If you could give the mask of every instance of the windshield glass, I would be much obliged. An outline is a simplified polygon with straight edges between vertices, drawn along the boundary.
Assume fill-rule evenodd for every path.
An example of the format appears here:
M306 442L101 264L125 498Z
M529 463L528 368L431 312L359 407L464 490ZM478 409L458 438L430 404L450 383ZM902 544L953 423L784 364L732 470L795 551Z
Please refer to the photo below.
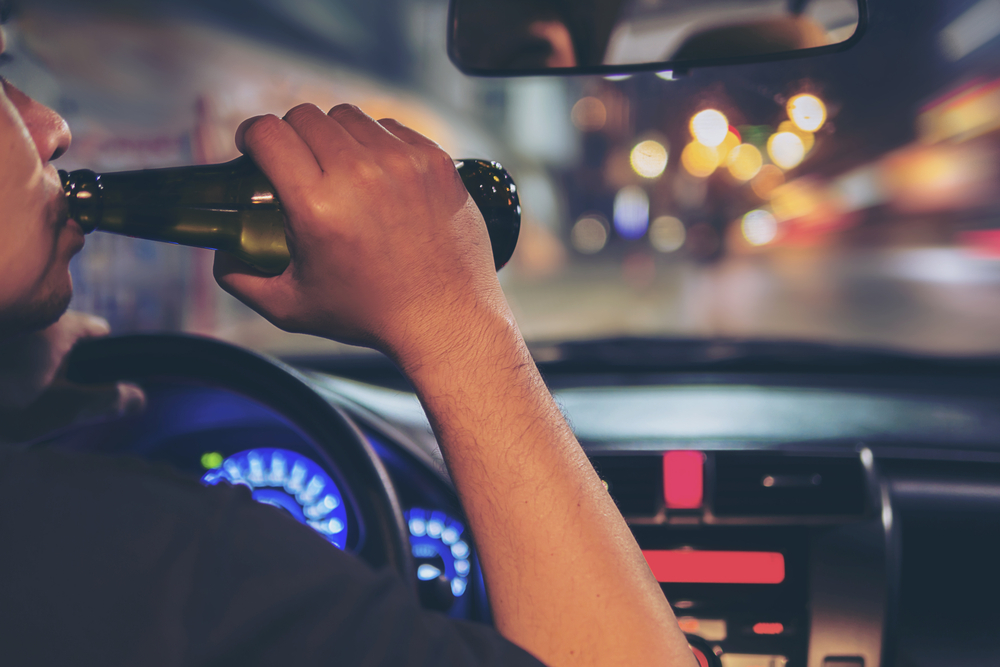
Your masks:
M237 156L232 137L239 122L252 115L277 113L308 100L325 109L342 102L353 102L375 118L393 117L438 141L452 156L496 158L513 173L525 212L518 250L500 277L526 339L543 342L626 336L793 339L956 354L1000 352L1000 4L994 0L938 0L914 12L909 2L873 2L867 34L848 52L805 59L607 78L579 77L474 80L459 73L446 57L446 0L255 0L233 13L230 2L193 0L73 3L47 0L27 4L9 27L5 77L68 118L75 144L59 166L107 171L225 161ZM283 333L218 289L212 277L212 252L95 233L74 263L75 308L105 316L116 331L186 331L212 335L277 354L311 354L348 349L325 341Z

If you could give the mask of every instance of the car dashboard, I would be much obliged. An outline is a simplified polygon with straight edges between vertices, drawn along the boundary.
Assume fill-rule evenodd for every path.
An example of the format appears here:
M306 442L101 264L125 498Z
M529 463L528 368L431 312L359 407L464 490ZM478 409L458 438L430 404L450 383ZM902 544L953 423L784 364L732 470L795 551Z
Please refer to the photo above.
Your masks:
M991 603L1000 589L994 546L1000 521L999 375L989 363L947 364L895 358L887 362L709 364L680 368L653 362L644 371L607 362L584 362L536 349L542 371L556 399L635 536L685 632L703 638L726 667L856 667L884 665L994 664L999 651L989 640L1000 616ZM148 406L142 415L103 424L74 439L72 447L163 461L208 483L243 484L260 501L281 509L340 548L363 556L371 522L358 498L365 493L341 468L337 443L315 441L281 413L236 391L173 378L145 382ZM313 392L345 414L384 467L403 514L417 590L423 606L462 619L490 623L488 600L474 542L421 404L392 365L380 357L293 361Z

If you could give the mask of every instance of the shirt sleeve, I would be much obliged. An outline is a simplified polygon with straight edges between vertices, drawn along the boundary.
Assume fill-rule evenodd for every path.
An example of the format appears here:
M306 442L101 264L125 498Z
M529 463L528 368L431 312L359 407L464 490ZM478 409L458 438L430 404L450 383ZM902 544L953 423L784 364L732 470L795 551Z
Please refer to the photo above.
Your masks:
M430 666L536 666L542 664L486 625L453 620L420 607L413 592L390 570L375 571L355 557L339 550L278 509L255 502L243 487L205 487L166 468L132 460L108 459L52 451L0 452L0 646L9 664L273 665Z

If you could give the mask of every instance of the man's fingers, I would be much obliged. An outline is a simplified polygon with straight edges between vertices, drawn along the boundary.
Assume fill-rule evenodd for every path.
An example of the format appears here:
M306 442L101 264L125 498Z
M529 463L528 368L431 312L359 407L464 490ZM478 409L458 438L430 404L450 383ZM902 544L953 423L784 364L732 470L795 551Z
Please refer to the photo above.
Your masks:
M397 137L401 140L409 144L417 146L427 146L436 148L440 148L440 145L423 135L411 129L394 119L390 118L378 120L378 124Z
M98 316L70 311L68 311L64 317L73 315L76 318L82 334L80 338L90 338L108 336L111 332L111 328L107 320Z
M333 170L345 160L341 155L343 151L359 147L359 141L339 123L312 104L302 104L289 111L284 119L297 133L311 150L315 159L324 172Z
M237 128L235 136L235 142L236 146L240 152L245 154L248 152L245 145L244 136L248 128L263 117L262 115L258 115L249 118L243 121Z
M219 285L228 293L235 297L279 327L287 318L285 313L290 305L289 299L283 296L282 282L283 276L268 276L260 273L234 256L221 251L216 251L213 269L214 276Z
M370 147L383 146L387 143L395 143L398 138L357 107L349 104L342 104L332 108L328 114L330 118L336 121L360 143Z
M238 130L237 143L241 150L253 160L275 187L282 202L289 210L294 210L299 202L308 201L310 194L314 192L322 176L322 171L311 150L304 140L289 123L272 115L265 115L244 122Z
M128 415L139 414L145 409L146 403L146 397L144 391L137 385L130 383L123 382L117 384L117 401L116 406L118 413L123 416Z

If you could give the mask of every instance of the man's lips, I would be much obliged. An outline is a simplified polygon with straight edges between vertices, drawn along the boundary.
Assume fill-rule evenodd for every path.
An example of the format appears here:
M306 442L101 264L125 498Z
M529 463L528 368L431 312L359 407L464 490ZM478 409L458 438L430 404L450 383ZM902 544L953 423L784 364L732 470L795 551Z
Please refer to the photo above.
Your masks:
M85 244L85 235L79 224L73 218L68 218L65 225L65 228L70 237L69 241L72 254L75 254L82 250Z

